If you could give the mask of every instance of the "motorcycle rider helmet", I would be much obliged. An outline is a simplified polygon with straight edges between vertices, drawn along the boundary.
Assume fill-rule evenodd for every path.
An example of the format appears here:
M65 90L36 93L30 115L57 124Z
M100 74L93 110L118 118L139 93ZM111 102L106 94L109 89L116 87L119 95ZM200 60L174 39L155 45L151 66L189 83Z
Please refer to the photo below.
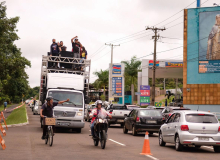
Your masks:
M52 96L48 96L46 99L47 102L51 100L52 99L54 98Z
M101 100L97 100L96 102L96 106L97 108L99 103L100 104L102 105L102 101Z

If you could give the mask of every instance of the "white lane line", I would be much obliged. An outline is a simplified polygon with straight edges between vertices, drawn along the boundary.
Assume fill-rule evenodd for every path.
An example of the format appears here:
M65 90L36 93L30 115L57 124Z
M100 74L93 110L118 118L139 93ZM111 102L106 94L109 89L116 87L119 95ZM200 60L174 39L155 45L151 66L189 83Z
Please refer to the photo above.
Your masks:
M108 139L111 141L120 145L125 146L126 146L126 145L118 142L111 139Z
M160 160L150 155L145 155L148 157L155 160Z
M213 149L212 150L214 149L211 147L205 146L201 146L209 149Z
M90 129L89 131L91 131Z

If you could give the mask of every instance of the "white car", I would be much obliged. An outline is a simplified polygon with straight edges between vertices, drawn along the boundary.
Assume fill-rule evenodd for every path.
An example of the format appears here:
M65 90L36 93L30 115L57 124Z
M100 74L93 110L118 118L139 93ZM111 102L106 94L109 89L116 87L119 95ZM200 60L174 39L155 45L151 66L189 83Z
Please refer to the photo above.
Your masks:
M209 112L201 111L184 110L182 111L178 111L173 113L161 127L159 133L159 145L164 147L166 143L174 143L175 145L175 149L178 151L182 150L184 145L185 146L194 146L198 148L204 145L207 146L213 146L215 152L220 152L220 129L219 122L216 116L213 114Z
M37 115L40 114L39 111L39 106L40 108L39 104L39 100L36 100L35 105L34 107L33 105L33 115Z

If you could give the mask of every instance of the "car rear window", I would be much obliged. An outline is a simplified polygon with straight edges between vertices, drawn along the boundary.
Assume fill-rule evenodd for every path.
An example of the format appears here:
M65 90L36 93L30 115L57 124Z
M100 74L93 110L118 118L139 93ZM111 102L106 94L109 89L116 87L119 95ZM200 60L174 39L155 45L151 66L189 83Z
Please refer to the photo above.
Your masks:
M128 106L127 108L128 110L132 110L137 108L141 108L138 106Z
M161 115L160 111L156 110L140 110L139 113L140 116L147 116L154 117L161 116Z
M187 122L196 123L218 123L218 121L214 115L202 114L187 114L186 116L186 120Z

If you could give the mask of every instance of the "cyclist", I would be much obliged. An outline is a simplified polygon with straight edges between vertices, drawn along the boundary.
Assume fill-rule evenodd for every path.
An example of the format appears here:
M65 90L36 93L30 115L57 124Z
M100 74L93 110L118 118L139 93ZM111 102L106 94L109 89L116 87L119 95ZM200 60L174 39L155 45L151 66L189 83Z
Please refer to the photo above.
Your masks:
M45 121L44 116L49 117L53 117L53 109L56 105L57 107L57 104L61 104L65 102L68 102L69 100L69 99L57 102L53 102L53 98L52 96L48 96L46 99L46 103L43 104L40 112L40 115L43 119L43 131L42 140L44 140L46 135L47 127L47 125L45 125ZM54 131L54 127L53 125L53 129Z
M94 128L95 120L98 115L102 115L106 117L109 116L109 118L112 118L111 114L106 111L106 110L102 108L102 102L101 100L97 100L96 103L96 108L92 110L90 114L90 118L92 118L91 123L91 133L93 137L93 139L95 139L94 130Z

